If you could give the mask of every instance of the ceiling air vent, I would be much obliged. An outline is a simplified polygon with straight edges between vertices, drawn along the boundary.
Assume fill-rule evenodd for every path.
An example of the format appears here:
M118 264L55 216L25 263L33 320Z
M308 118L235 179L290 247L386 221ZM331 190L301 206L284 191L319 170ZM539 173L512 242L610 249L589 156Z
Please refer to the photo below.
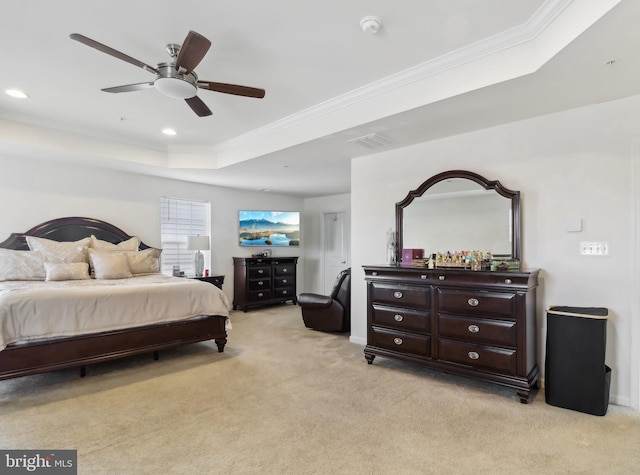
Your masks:
M347 142L358 145L368 149L372 149L384 147L395 143L392 139L376 133L373 133L352 139Z

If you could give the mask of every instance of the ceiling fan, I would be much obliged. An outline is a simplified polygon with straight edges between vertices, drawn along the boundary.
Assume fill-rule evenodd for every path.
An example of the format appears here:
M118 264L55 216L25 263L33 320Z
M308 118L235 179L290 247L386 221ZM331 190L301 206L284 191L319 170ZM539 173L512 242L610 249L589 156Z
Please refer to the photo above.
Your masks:
M141 68L156 75L155 79L151 81L102 89L102 91L113 93L131 92L153 88L170 97L183 99L199 117L204 117L212 114L211 110L197 95L197 90L201 89L248 97L261 98L265 97L265 90L239 85L199 80L194 70L204 57L211 46L211 42L205 37L194 31L190 31L181 46L176 44L167 44L166 50L172 58L172 62L160 63L155 68L103 44L77 33L71 34L70 38L119 59Z

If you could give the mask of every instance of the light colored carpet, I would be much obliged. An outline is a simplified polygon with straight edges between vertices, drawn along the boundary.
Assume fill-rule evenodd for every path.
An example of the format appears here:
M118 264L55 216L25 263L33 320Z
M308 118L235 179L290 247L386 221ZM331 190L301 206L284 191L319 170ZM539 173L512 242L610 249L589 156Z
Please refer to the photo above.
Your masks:
M89 367L87 377L82 379L74 369L0 382L0 447L7 449L78 449L80 474L315 474L623 474L640 473L640 414L627 409L610 405L608 415L599 417L546 405L541 391L529 405L521 404L514 391L377 357L373 365L367 365L360 346L349 343L347 335L320 333L304 328L298 307L286 305L246 313L234 312L226 353L218 354L214 343L203 343L161 353L160 362L144 356Z

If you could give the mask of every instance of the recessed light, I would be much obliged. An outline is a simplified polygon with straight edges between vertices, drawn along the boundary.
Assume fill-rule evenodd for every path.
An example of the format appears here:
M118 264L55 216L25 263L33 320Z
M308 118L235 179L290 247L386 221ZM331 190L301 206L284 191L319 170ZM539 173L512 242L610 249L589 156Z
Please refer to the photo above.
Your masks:
M162 132L163 134L169 136L174 136L176 135L176 131L174 129L168 128L166 128L162 130Z
M18 89L7 89L9 90L5 90L5 93L10 96L16 98L24 99L29 97L27 94L22 91Z

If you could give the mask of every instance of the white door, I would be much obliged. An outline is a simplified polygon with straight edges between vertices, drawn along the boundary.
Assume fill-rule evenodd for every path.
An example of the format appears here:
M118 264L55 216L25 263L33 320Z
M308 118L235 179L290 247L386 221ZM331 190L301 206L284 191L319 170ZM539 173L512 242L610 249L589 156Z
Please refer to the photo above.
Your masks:
M343 210L336 212L324 212L324 228L323 232L324 240L324 250L323 254L324 270L324 294L327 295L331 292L333 285L339 272L349 267L349 231L346 220L346 214Z

